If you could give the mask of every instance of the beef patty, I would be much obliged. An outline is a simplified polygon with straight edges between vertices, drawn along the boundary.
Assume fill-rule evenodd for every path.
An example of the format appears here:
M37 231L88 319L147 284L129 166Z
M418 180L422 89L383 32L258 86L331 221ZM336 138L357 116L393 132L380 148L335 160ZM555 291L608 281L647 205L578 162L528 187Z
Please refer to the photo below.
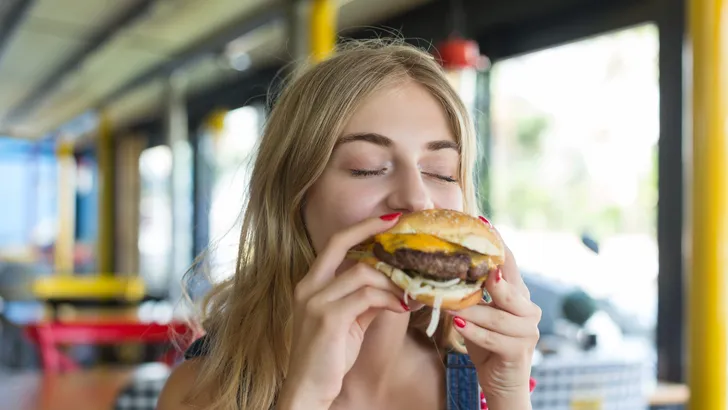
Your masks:
M385 251L381 244L377 243L373 248L374 255L383 262L404 271L415 271L421 276L430 279L444 281L458 278L467 282L474 282L486 275L489 270L488 264L484 263L475 267L471 266L471 257L466 254L450 254L442 252L425 252L409 249L398 249L392 254Z

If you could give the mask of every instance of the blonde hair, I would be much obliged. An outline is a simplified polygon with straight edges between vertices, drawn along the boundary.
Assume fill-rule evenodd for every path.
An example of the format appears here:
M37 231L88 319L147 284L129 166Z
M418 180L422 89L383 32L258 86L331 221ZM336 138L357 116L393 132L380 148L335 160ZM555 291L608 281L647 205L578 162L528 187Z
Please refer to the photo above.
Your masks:
M204 301L202 325L208 335L208 353L203 361L194 395L202 393L214 409L269 409L274 405L277 393L286 377L292 334L292 303L294 287L306 273L315 256L304 225L301 208L308 190L324 171L337 139L360 104L369 96L384 88L411 81L427 89L442 105L461 150L460 176L466 212L477 213L477 206L473 174L477 152L475 132L466 108L446 78L439 64L431 55L400 40L388 41L346 42L330 59L296 73L280 95L267 121L254 164L249 187L247 208L244 213L235 275L214 288ZM432 337L437 347L464 349L452 328L451 318L443 317L438 332ZM410 326L423 330L429 321L430 309L412 314Z

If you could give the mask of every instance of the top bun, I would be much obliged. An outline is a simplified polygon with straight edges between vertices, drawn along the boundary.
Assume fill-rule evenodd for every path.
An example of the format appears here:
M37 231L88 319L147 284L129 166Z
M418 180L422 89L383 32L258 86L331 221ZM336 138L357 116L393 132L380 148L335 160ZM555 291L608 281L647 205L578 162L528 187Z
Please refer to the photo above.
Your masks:
M386 232L394 234L425 234L435 236L449 242L463 247L478 253L490 256L496 264L503 264L505 257L505 250L503 242L497 232L488 224L477 218L458 211L443 209L430 209L402 215L396 225Z

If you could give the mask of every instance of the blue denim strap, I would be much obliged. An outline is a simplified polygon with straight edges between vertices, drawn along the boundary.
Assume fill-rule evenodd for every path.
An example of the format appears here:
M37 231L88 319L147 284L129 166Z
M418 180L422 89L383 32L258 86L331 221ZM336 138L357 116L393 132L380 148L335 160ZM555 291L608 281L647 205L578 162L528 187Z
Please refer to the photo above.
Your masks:
M447 410L480 410L480 394L477 376L474 366L468 355L457 353L448 353L446 364L447 402Z

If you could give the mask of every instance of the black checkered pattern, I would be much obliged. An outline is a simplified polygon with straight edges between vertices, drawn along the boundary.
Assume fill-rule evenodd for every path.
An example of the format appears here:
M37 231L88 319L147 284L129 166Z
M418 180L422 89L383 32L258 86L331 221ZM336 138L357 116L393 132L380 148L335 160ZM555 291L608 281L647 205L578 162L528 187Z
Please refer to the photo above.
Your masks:
M165 378L160 380L149 380L135 381L124 389L117 398L114 407L115 410L155 410L157 401L166 380Z
M125 387L117 396L114 407L115 410L155 410L157 402L166 381L172 371L168 367L162 364L153 363L145 365L136 370L133 376Z
M644 393L644 367L638 362L627 363L615 361L607 362L600 360L591 362L587 359L579 362L573 362L569 360L557 360L545 362L533 367L532 376L539 383L532 395L532 405L534 410L566 410L599 408L605 410L644 410L649 407Z

